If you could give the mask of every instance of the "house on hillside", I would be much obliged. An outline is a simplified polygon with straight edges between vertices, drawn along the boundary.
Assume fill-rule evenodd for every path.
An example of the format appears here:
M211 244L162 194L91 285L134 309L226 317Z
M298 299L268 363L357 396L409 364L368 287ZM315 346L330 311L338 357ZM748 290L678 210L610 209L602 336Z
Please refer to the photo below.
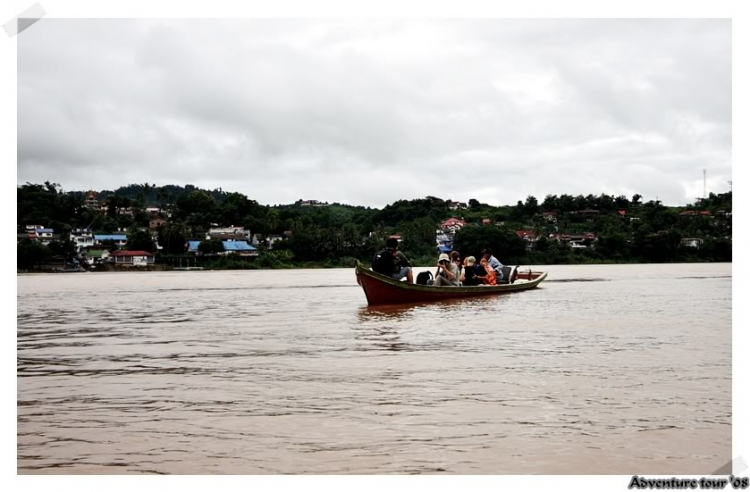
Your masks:
M321 202L317 200L303 200L301 199L296 202L295 201L295 205L304 206L314 206L318 207L323 206L328 206L328 202Z
M466 225L465 221L459 218L452 217L444 221L441 225L441 229L445 232L449 232L454 234Z
M452 210L466 209L468 206L466 203L457 201L448 200L447 204L449 209Z
M273 249L273 245L281 240L285 239L285 235L274 234L270 234L266 236L259 234L253 234L249 242L250 245L256 248L260 247L262 245L269 249Z
M454 237L453 233L445 232L442 230L436 230L436 243L438 252L443 253L447 253L453 250L453 243Z
M96 209L99 207L98 194L96 191L91 190L86 193L86 197L84 201L84 207L89 208Z
M531 230L519 230L514 232L518 237L524 240L526 244L526 249L532 249L538 240L540 236L535 231Z
M573 234L569 235L569 242L572 249L586 249L597 239L595 234L589 232L582 234Z
M558 213L555 211L543 211L542 214L543 219L551 223L556 223L557 221L557 217Z
M111 258L116 265L131 266L135 267L146 266L154 263L154 254L144 251L130 251L120 250L112 253Z
M94 265L106 262L110 255L109 251L101 249L87 249L82 252L83 259L91 265Z
M127 235L121 233L119 234L94 234L94 246L101 246L104 242L113 241L115 245L119 248L125 246L127 242Z
M87 229L75 229L70 234L70 240L75 244L77 249L79 252L88 247L94 246L94 236L91 230Z
M245 241L231 241L227 240L222 242L223 246L226 254L232 253L237 254L244 257L254 257L258 256L258 249L252 246Z
M587 249L591 243L595 242L597 238L595 234L590 232L586 232L588 233L580 234L554 233L549 234L548 238L557 242L569 244L572 249Z
M210 228L206 236L206 240L212 239L227 240L250 240L251 236L251 232L243 227L232 226L226 227L214 227Z
M60 236L54 233L54 230L49 228L38 228L33 230L29 230L27 225L27 238L32 241L47 245L52 242L60 240Z
M680 242L681 246L688 248L693 248L698 249L703 243L703 239L699 238L682 238Z

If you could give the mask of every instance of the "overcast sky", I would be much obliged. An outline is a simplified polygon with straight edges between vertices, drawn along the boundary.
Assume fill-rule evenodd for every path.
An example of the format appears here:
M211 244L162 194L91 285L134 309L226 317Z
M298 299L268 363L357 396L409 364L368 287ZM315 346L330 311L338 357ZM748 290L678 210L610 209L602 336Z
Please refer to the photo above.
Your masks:
M542 200L546 194L639 194L671 204L684 204L703 194L703 168L708 170L708 191L728 192L731 178L731 20L400 20L394 21L278 20L72 20L44 18L18 36L18 183L54 181L68 190L111 189L131 183L184 184L242 192L264 204L289 203L301 198L381 207L396 200L433 195L467 202L471 197L492 204L511 204L532 194Z

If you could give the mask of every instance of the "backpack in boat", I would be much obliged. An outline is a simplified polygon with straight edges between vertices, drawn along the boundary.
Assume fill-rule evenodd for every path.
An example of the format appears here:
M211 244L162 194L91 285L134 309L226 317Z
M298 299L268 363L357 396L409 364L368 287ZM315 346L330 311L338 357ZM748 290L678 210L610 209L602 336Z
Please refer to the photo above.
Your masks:
M393 273L394 267L393 269L394 264L393 261L392 250L386 249L376 253L373 258L372 265L372 270L377 273L387 276L389 276Z
M430 271L425 271L420 273L419 273L416 280L416 284L421 285L427 285L429 280L430 280L434 277Z

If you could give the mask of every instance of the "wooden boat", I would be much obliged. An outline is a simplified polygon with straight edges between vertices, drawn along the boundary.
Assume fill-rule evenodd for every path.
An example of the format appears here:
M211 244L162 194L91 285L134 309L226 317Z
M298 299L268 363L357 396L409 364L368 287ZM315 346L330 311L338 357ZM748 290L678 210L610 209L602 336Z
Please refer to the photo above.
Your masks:
M363 288L369 305L382 305L426 302L494 295L529 290L538 286L547 276L546 272L518 271L514 283L507 283L494 286L485 285L456 287L419 285L395 280L375 272L357 263L355 271L358 284Z

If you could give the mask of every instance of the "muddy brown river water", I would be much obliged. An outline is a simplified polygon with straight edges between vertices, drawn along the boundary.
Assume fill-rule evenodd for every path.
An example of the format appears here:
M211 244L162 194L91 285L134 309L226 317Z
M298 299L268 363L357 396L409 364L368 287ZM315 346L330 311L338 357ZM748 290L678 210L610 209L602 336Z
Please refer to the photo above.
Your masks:
M267 474L271 473L620 474L709 474L731 460L731 264L724 264L552 266L540 289L500 297L385 309L368 308L352 270L108 273L18 275L17 281L18 417L18 473L64 473Z

